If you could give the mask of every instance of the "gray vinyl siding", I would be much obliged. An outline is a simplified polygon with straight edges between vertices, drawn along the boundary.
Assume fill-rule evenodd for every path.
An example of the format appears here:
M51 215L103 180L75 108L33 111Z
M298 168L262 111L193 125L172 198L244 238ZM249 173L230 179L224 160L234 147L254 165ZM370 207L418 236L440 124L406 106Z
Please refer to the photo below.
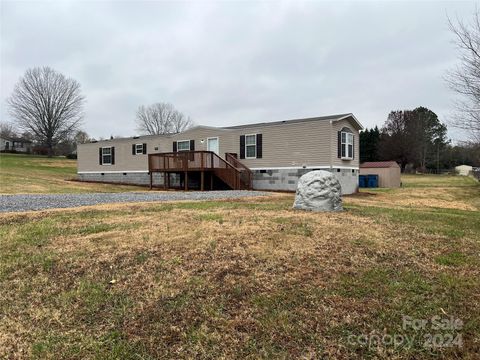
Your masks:
M143 154L136 155L132 155L132 144L147 143L147 154L161 152L172 151L166 148L166 144L165 137L161 136L150 136L137 139L117 139L101 141L94 143L82 144L77 147L78 165L78 172L103 172L120 171L124 172L133 171L148 171L148 156ZM99 165L99 148L104 147L115 146L115 165ZM158 146L158 150L153 149Z
M147 143L147 154L173 151L173 141L186 140L195 140L195 150L207 150L207 137L219 137L219 155L223 158L226 152L236 153L240 156L240 136L248 134L262 134L263 140L263 155L261 159L241 159L246 166L257 169L266 168L291 167L311 167L330 166L359 167L359 133L353 120L347 119L330 123L330 121L311 121L273 125L249 126L231 129L197 127L172 136L147 136L136 139L118 139L102 141L95 143L83 144L78 146L78 172L109 172L148 171L148 155L132 155L132 144L141 143ZM337 158L337 132L345 126L349 127L354 134L355 148L355 160L347 161ZM115 165L99 165L99 148L104 146L115 146Z

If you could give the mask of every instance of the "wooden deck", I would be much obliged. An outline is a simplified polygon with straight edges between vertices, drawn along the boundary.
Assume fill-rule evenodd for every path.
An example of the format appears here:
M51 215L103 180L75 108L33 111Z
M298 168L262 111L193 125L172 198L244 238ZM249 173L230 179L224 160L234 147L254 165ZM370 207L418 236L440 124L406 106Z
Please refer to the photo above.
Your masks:
M184 190L189 190L189 177L199 178L200 190L214 190L218 180L233 190L252 189L252 184L253 176L251 170L240 162L231 154L226 154L226 159L223 159L215 153L210 151L184 151L180 152L175 152L152 154L148 154L148 159L150 178L150 187L153 188L153 173L164 173L164 189L172 188L170 182L171 177L169 174L173 173L178 174L182 180Z

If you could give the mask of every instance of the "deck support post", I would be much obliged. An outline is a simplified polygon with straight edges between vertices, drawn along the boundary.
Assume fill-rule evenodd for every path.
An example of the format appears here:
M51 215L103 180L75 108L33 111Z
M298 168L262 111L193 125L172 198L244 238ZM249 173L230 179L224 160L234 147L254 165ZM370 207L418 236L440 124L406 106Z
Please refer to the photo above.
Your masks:
M170 189L170 174L168 171L166 174L166 180L167 188Z
M166 191L167 187L167 172L164 172L163 181L164 179L164 188Z
M189 172L185 171L185 176L184 180L185 184L184 183L185 187L185 191L188 191L188 173Z
M210 172L210 190L213 190L213 172Z
M201 171L201 191L204 191L204 171Z
M150 190L152 190L153 186L153 172L151 171L149 172L150 176Z

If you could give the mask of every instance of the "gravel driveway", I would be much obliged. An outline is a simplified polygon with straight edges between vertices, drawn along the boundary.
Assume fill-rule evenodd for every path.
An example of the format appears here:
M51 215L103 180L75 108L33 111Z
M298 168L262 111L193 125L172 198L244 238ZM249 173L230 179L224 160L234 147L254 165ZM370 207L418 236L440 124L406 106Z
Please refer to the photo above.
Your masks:
M267 195L267 193L256 191L233 191L186 192L136 192L114 193L96 193L74 194L44 194L0 195L0 212L16 212L60 208L68 208L93 205L111 203L144 202L187 200L206 200L227 199Z

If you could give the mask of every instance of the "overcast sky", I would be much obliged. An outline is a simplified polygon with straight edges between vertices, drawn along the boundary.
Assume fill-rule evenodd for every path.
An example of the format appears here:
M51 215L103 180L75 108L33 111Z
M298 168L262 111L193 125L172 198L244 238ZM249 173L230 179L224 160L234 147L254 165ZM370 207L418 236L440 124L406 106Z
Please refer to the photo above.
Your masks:
M383 124L390 110L425 106L436 112L442 121L446 121L452 110L453 95L442 79L446 71L457 63L457 54L447 22L447 15L469 20L475 9L475 2L320 2L261 2L62 1L36 2L1 0L1 95L1 119L8 119L5 101L19 78L30 67L47 65L80 82L86 99L84 129L93 137L128 136L135 134L135 113L138 105L159 102L171 102L181 111L192 117L197 124L217 126L288 119L351 112L367 127ZM459 139L459 133L450 132L450 136Z

